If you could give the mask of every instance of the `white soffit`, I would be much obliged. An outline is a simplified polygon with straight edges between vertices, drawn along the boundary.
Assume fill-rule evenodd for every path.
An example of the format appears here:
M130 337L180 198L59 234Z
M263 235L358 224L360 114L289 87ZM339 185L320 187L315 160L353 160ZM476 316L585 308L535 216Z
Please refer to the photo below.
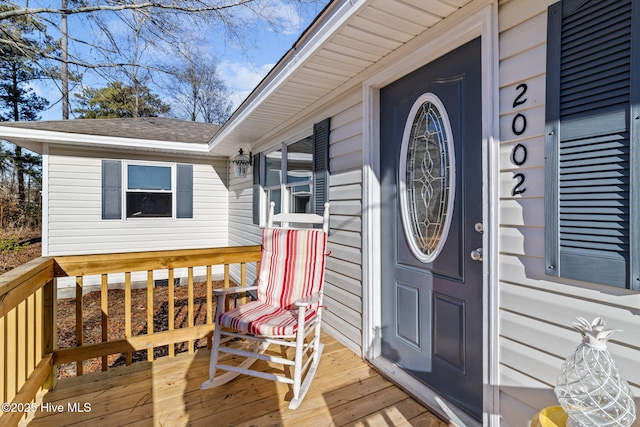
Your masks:
M234 155L240 145L251 147L263 140L293 117L342 85L355 78L366 69L459 9L472 0L335 0L301 39L274 68L208 144L216 154Z

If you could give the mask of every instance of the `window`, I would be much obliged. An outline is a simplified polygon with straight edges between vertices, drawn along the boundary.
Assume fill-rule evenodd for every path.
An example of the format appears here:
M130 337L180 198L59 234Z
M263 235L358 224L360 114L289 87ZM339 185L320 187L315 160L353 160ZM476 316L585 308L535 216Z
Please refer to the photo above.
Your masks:
M173 168L169 166L153 166L129 164L127 165L126 218L159 217L173 217L173 199L172 182Z
M640 255L640 234L638 194L640 181L635 171L640 167L638 132L639 102L638 65L631 48L640 42L640 26L631 24L640 18L640 4L631 0L620 1L608 0L563 0L548 8L545 173L545 234L546 274L631 289L640 290L640 266L636 261Z
M275 202L275 213L287 212L292 213L301 213L322 212L327 198L328 172L329 118L315 125L313 135L301 139L289 144L284 144L273 150L254 156L254 224L264 223L270 203Z
M193 218L193 171L191 165L171 164L144 164L132 162L128 163L117 160L103 160L102 165L102 219L122 219L124 203L124 213L126 219L142 218Z

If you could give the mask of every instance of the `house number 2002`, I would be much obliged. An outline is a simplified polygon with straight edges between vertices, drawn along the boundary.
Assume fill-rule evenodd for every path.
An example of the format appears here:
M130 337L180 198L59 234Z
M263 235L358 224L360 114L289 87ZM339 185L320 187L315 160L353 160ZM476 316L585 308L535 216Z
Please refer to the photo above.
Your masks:
M511 156L511 162L517 166L523 166L527 159L527 149L523 144L519 143L512 149ZM522 135L526 130L527 123L526 116L522 113L517 113L514 117L512 123L512 131L517 136ZM525 182L525 175L522 173L516 173L514 176L516 183L513 188L511 194L514 196L524 193L527 189L523 186ZM526 94L528 87L524 82L516 87L518 94L513 103L513 108L524 104L528 100L523 96Z

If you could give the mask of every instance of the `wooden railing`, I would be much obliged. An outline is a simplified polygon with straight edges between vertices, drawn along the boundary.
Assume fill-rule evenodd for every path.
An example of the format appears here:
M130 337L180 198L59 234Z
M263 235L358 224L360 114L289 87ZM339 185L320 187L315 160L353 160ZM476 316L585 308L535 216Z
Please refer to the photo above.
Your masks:
M53 389L56 379L56 366L71 362L76 364L76 375L83 375L82 361L101 357L102 370L108 370L107 356L124 352L127 364L132 363L132 352L147 349L147 360L153 360L155 347L168 346L168 357L175 356L175 343L188 342L188 352L193 352L195 340L210 337L213 327L213 310L212 290L215 276L221 275L222 286L229 287L231 280L231 265L238 265L240 286L247 285L247 263L259 263L261 246L254 246L96 255L41 257L0 276L0 401L9 404L0 415L0 425L15 425L25 413L24 405L32 402L40 388ZM56 280L63 277L75 279L75 347L57 349L57 304ZM98 276L99 280L101 316L101 342L85 343L83 331L83 291L88 279ZM124 337L112 339L108 336L109 323L115 320L109 314L109 290L116 284L124 288ZM134 332L132 328L132 291L135 277L141 274L146 277L146 330ZM167 296L168 324L166 330L154 332L154 319L155 281L160 274L167 279ZM182 327L175 324L175 269L187 269L187 325ZM196 280L196 267L204 273L202 278L206 284L206 320L198 325L194 320L194 284Z

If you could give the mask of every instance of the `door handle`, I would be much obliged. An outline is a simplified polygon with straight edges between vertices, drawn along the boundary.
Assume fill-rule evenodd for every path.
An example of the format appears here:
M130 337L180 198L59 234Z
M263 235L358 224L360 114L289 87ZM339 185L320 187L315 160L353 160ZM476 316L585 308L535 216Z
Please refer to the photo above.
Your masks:
M483 260L483 250L482 248L478 248L474 250L472 250L470 255L472 260L482 262Z

